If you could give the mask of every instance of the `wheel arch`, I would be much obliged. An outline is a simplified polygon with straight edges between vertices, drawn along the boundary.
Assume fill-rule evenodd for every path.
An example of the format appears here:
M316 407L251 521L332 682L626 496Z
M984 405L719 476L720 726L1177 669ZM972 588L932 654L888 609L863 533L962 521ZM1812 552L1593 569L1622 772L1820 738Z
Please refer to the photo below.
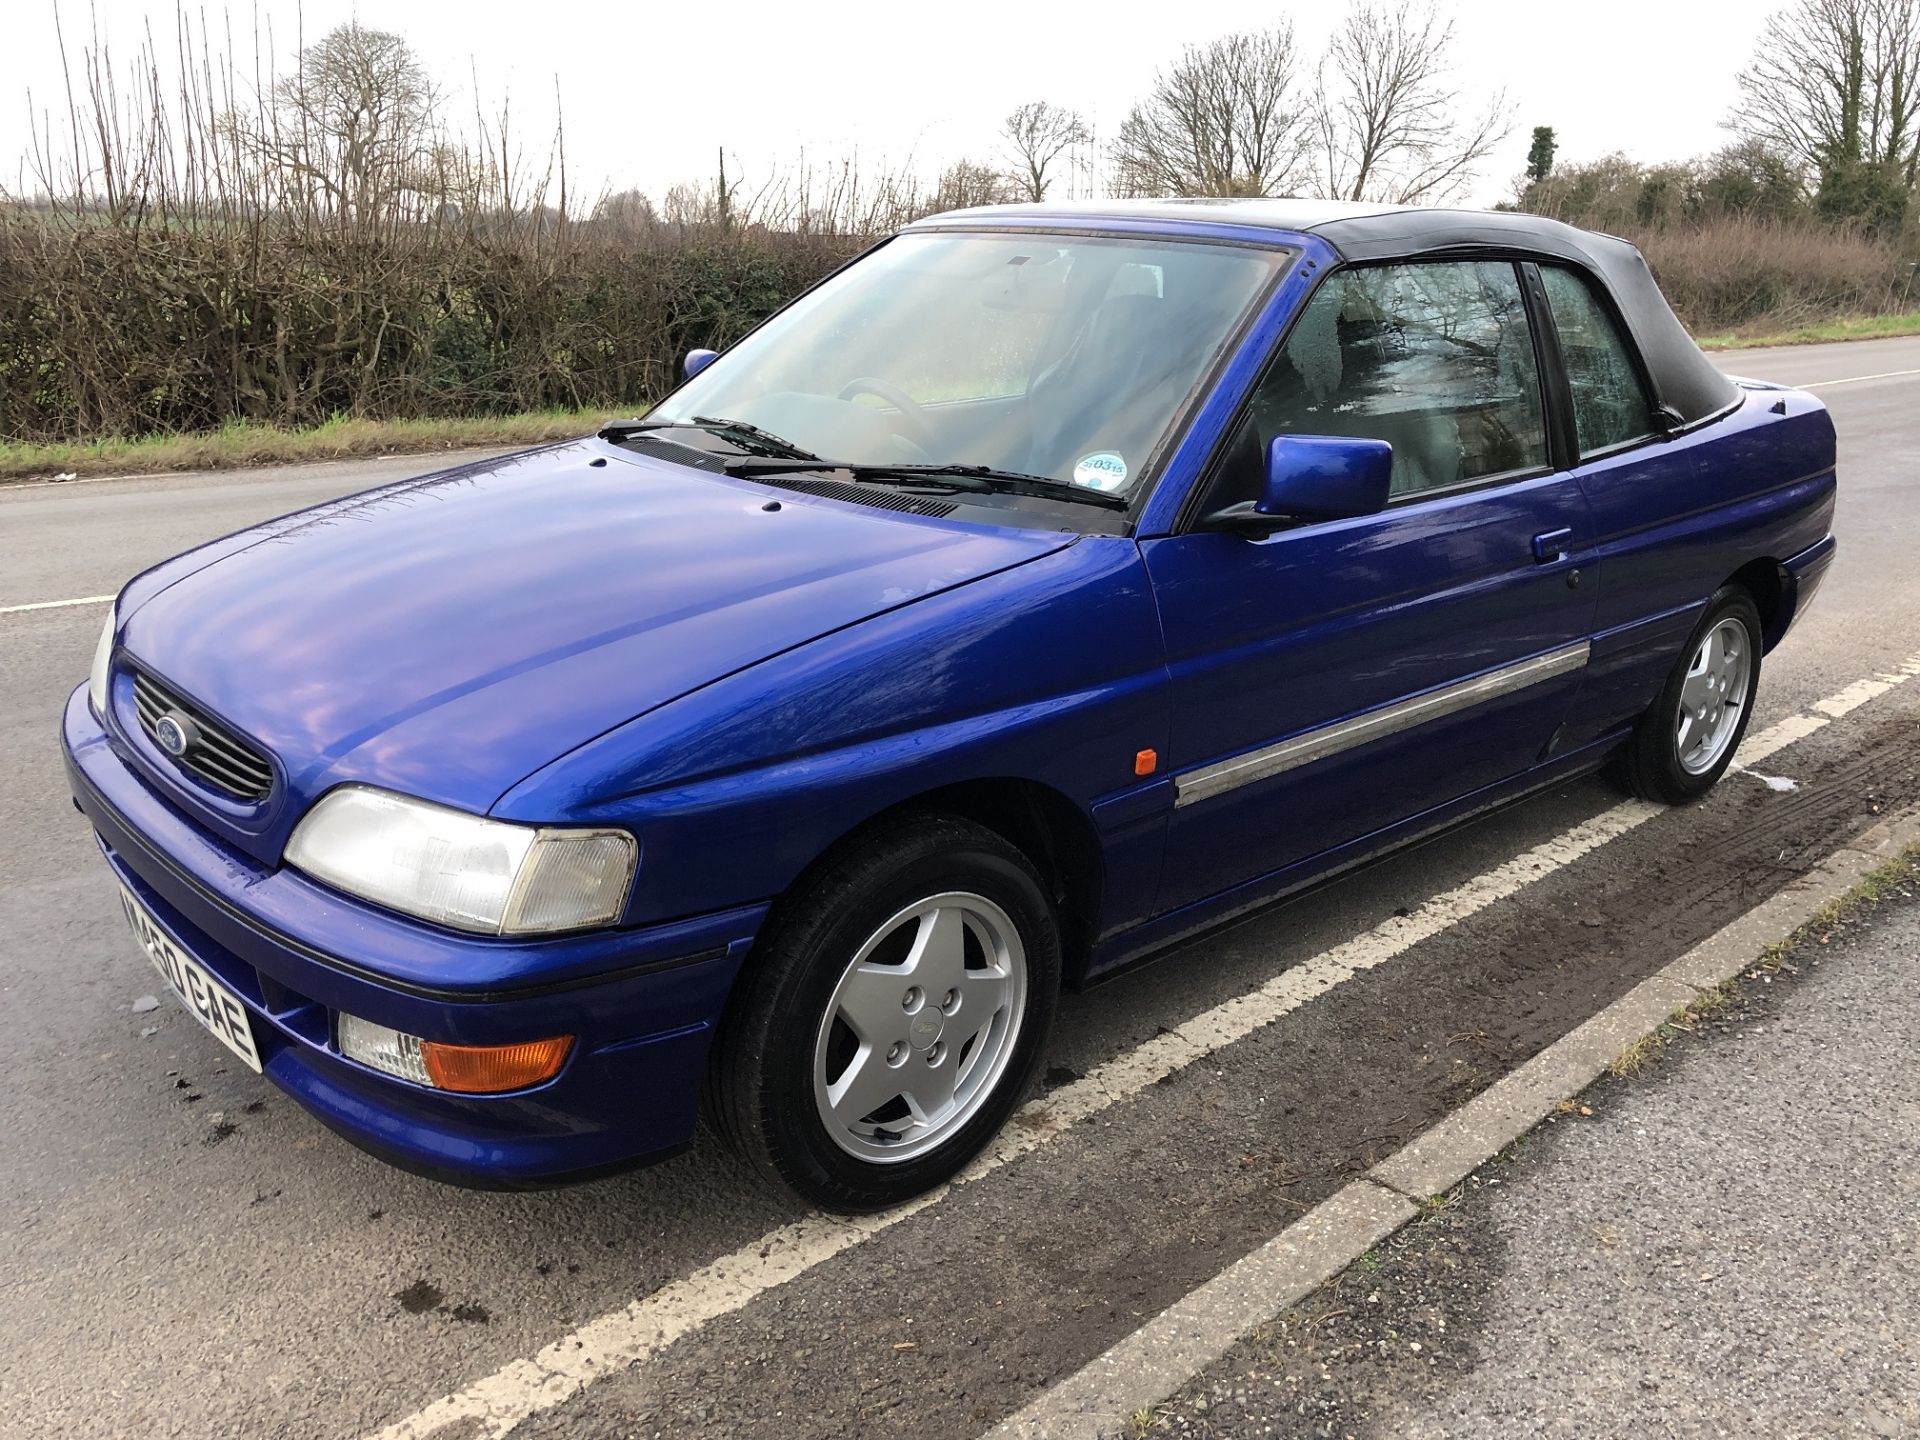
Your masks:
M1061 929L1062 980L1072 986L1083 978L1099 923L1105 875L1098 833L1085 811L1065 793L1045 783L1019 777L994 776L951 783L911 795L870 816L829 843L788 888L786 895L804 892L811 877L871 832L904 814L917 811L951 814L993 831L1025 854L1037 869L1054 905Z
M1777 559L1765 557L1748 562L1728 577L1727 584L1741 586L1751 595L1759 612L1762 626L1763 653L1770 652L1784 635L1792 618L1792 578Z

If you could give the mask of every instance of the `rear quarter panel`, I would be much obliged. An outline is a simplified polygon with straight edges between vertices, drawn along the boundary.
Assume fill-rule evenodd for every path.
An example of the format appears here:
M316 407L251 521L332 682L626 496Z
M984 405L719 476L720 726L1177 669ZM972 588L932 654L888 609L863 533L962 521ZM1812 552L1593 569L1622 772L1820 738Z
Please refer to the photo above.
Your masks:
M1600 597L1590 667L1565 744L1595 738L1629 723L1651 702L1711 595L1741 569L1760 561L1778 565L1821 541L1830 532L1835 498L1835 432L1824 406L1804 392L1743 390L1734 410L1684 436L1581 469L1581 481L1593 512Z

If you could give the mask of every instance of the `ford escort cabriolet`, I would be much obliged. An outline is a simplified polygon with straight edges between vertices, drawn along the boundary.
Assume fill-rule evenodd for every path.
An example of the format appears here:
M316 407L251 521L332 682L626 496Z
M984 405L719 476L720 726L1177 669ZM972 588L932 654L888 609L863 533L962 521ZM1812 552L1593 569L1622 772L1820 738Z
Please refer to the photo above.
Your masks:
M122 590L63 722L70 776L143 950L216 1039L347 1138L401 1165L462 1183L523 1186L591 1175L686 1145L702 1103L759 1170L821 1206L854 1211L895 1204L953 1175L1007 1121L1042 1060L1059 995L1517 797L1606 765L1638 796L1685 803L1724 773L1751 717L1763 659L1806 608L1833 556L1835 433L1812 395L1721 375L1689 340L1632 245L1534 217L1283 200L996 207L931 217L876 245L725 350L688 355L685 382L647 414L588 437L392 484L237 533L152 568Z

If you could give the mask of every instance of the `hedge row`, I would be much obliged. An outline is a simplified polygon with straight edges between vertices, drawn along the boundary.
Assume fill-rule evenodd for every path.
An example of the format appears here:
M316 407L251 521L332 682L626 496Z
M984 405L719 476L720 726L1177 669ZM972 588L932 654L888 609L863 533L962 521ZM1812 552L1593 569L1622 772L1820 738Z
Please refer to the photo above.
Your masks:
M452 229L355 237L245 227L66 222L18 211L0 216L0 437L25 442L202 431L237 419L295 428L337 417L435 419L567 407L626 408L667 389L687 348L725 345L863 243L833 236L655 226L620 230L573 224L499 233ZM1699 331L1792 327L1838 314L1911 308L1912 267L1890 247L1859 236L1802 225L1735 218L1635 235L1681 317Z
M685 349L727 343L847 255L857 242L808 236L553 233L497 236L441 231L428 238L278 236L262 230L50 223L36 216L0 218L0 434L12 440L51 441L200 430L238 419L293 428L335 417L435 418L563 407L624 407L666 388Z

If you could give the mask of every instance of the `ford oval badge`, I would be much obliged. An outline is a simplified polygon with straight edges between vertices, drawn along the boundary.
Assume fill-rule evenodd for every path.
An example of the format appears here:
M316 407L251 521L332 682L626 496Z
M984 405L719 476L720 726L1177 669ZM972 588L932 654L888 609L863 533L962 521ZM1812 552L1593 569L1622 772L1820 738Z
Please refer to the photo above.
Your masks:
M176 758L184 756L194 740L194 728L191 720L176 712L161 716L155 726L155 739L159 746L170 755Z

